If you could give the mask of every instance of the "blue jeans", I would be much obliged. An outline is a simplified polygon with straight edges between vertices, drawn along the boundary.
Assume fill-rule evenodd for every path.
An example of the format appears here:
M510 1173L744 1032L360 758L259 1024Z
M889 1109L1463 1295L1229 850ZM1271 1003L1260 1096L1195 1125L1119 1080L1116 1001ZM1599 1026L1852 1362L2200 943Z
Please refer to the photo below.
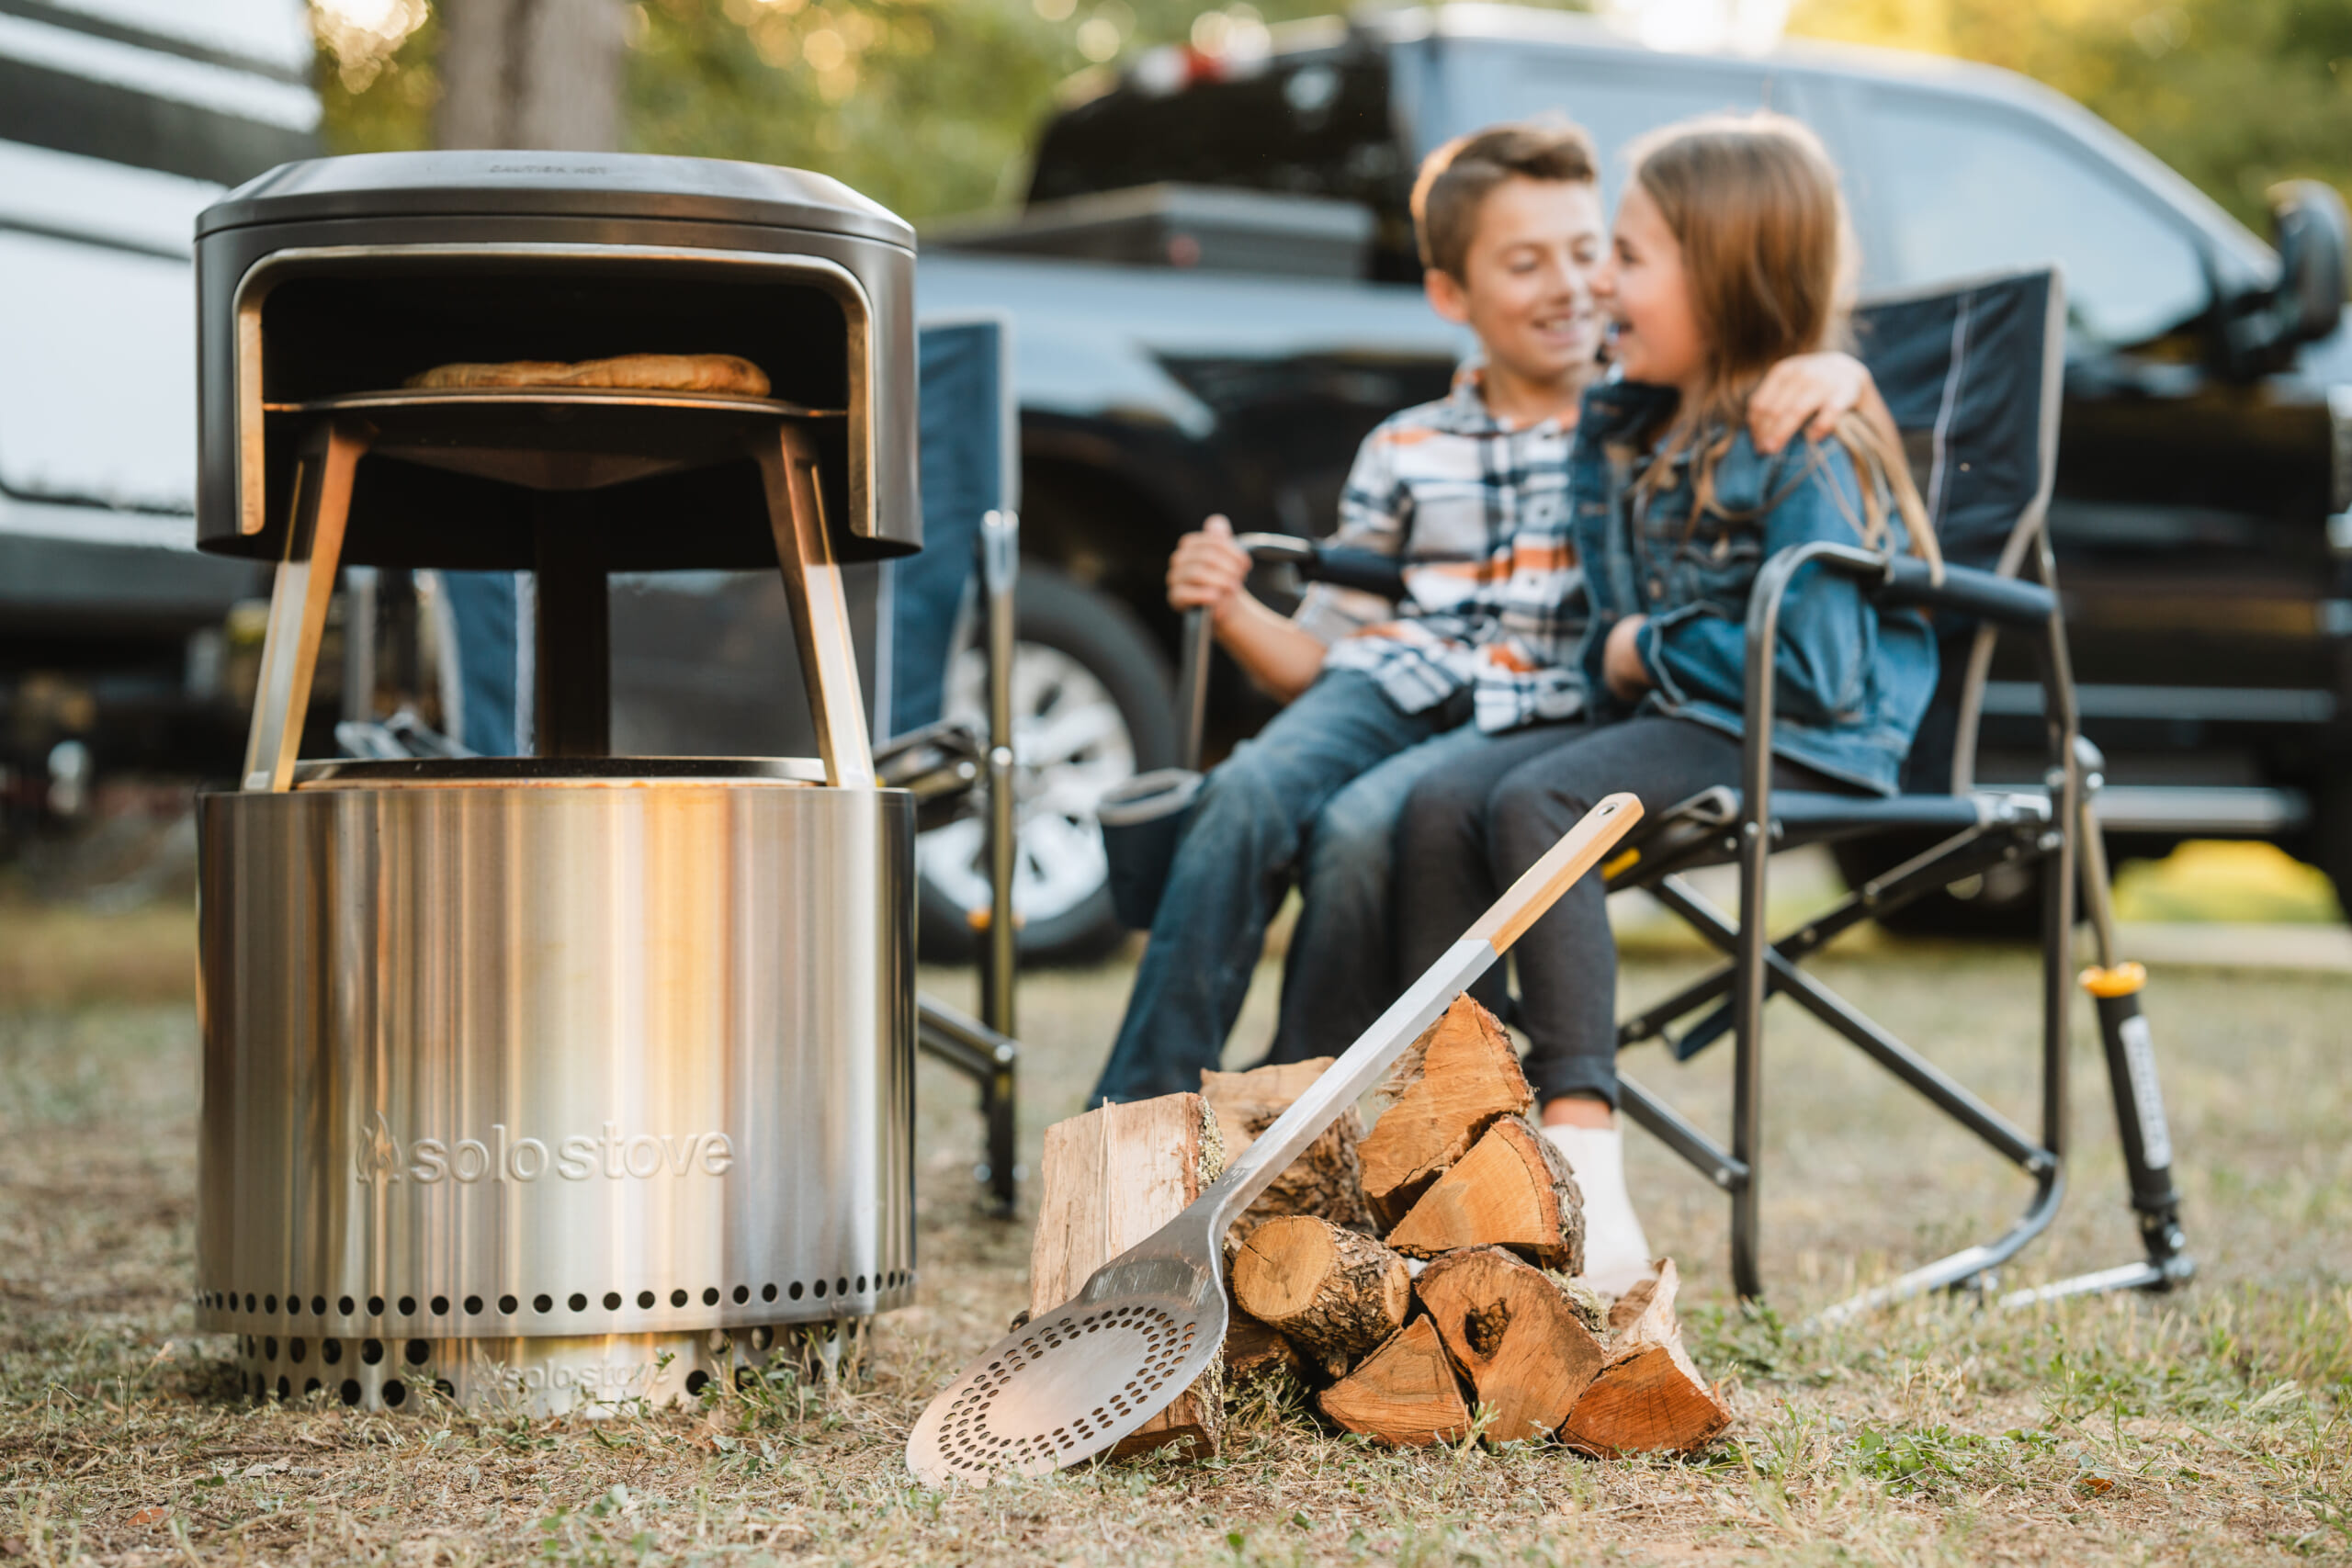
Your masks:
M518 604L523 575L516 572L443 571L440 580L456 633L456 655L461 692L461 733L452 737L478 755L498 757L518 756L528 750L525 729L531 694L525 688L529 673L520 656Z
M1265 1062L1286 1063L1339 1055L1373 1024L1412 976L1399 967L1391 897L1396 829L1408 795L1422 777L1458 757L1479 749L1488 739L1473 724L1462 724L1396 753L1340 789L1323 807L1309 829L1301 889L1304 902L1288 947L1276 1033Z
M1433 963L1490 904L1606 794L1631 791L1654 816L1713 786L1738 784L1742 742L1704 723L1645 715L1604 727L1550 723L1488 739L1454 766L1425 775L1406 807L1396 839L1397 946L1406 964ZM1616 953L1600 875L1579 878L1521 938L1511 955L1521 1000L1517 1019L1531 1039L1525 1072L1540 1101L1571 1094L1617 1103ZM1786 757L1774 760L1774 788L1849 792L1852 789ZM1495 965L1470 991L1498 1011L1505 1002L1502 966Z
M1246 997L1268 924L1302 864L1309 831L1337 794L1377 765L1443 732L1465 705L1447 704L1416 716L1400 713L1370 677L1351 670L1328 671L1205 780L1177 852L1119 1033L1090 1102L1127 1101L1200 1088L1200 1072L1219 1066L1223 1045ZM1373 963L1382 972L1393 969L1385 938Z

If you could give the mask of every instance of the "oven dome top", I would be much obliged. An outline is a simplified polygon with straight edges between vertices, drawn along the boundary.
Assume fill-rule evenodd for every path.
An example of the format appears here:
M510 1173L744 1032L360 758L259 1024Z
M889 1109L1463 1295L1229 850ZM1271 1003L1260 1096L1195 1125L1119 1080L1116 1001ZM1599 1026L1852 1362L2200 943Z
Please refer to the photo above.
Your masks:
M233 228L324 219L455 216L548 216L696 220L797 230L864 238L913 250L915 232L904 220L831 177L801 170L736 161L639 154L526 151L447 151L358 154L288 163L253 179L200 213L198 237Z

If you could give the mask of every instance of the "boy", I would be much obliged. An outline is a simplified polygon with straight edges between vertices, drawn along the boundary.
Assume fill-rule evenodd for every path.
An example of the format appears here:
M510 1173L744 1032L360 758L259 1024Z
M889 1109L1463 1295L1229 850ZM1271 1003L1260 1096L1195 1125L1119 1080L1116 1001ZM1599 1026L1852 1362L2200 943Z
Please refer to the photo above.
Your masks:
M1485 734L1581 715L1585 698L1575 657L1584 623L1583 592L1563 503L1578 399L1598 374L1602 320L1589 288L1607 243L1592 142L1577 127L1543 123L1498 126L1442 147L1423 164L1412 204L1431 307L1476 334L1482 355L1443 400L1394 414L1364 440L1342 498L1339 542L1398 556L1408 592L1399 604L1320 584L1310 589L1295 617L1279 616L1245 592L1250 563L1221 516L1181 542L1168 573L1171 606L1209 610L1219 643L1266 690L1294 702L1207 778L1175 860L1120 1032L1090 1104L1198 1089L1201 1069L1214 1067L1249 987L1268 924L1293 876L1303 874L1306 901L1291 942L1272 1061L1337 1054L1381 1011L1397 987L1386 912L1390 840L1404 797L1420 776ZM1857 363L1839 355L1786 362L1755 400L1758 441L1777 446L1805 421L1851 409L1869 383Z

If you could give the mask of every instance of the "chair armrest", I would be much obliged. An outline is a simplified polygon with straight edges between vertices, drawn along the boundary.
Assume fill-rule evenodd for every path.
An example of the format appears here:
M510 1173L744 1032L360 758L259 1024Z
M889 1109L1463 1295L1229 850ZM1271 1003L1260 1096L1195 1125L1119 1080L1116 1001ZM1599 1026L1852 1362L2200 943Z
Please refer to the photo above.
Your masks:
M1874 596L1881 604L1951 610L1991 621L2028 627L2045 624L2057 609L2056 595L2040 584L1966 567L1945 566L1941 582L1933 580L1928 562L1908 556L1894 558L1887 568L1884 584Z
M1238 536L1236 542L1258 562L1293 564L1303 579L1370 592L1393 601L1404 598L1406 592L1401 563L1396 558L1373 551L1282 535L1251 533Z
M919 832L947 824L969 813L970 797L984 770L987 746L978 728L969 720L945 719L903 734L875 749L874 761L877 784L884 788L907 790L915 796Z

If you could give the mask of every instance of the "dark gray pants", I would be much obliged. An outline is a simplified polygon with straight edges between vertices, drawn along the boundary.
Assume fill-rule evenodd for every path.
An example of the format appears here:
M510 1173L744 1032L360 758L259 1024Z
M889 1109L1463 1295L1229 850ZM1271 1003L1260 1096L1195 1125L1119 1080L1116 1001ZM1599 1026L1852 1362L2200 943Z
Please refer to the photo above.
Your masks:
M1416 974L1436 960L1507 886L1601 797L1629 790L1654 814L1713 786L1737 786L1742 746L1736 738L1693 721L1647 716L1608 726L1556 725L1512 732L1433 772L1415 787L1400 824L1395 886L1399 953L1405 974ZM1518 1021L1532 1041L1525 1069L1540 1100L1579 1094L1616 1103L1616 956L1598 873L1581 878L1520 940L1512 953L1521 989ZM1774 787L1846 790L1799 763L1778 760ZM1499 964L1473 991L1491 1008L1504 1000Z

